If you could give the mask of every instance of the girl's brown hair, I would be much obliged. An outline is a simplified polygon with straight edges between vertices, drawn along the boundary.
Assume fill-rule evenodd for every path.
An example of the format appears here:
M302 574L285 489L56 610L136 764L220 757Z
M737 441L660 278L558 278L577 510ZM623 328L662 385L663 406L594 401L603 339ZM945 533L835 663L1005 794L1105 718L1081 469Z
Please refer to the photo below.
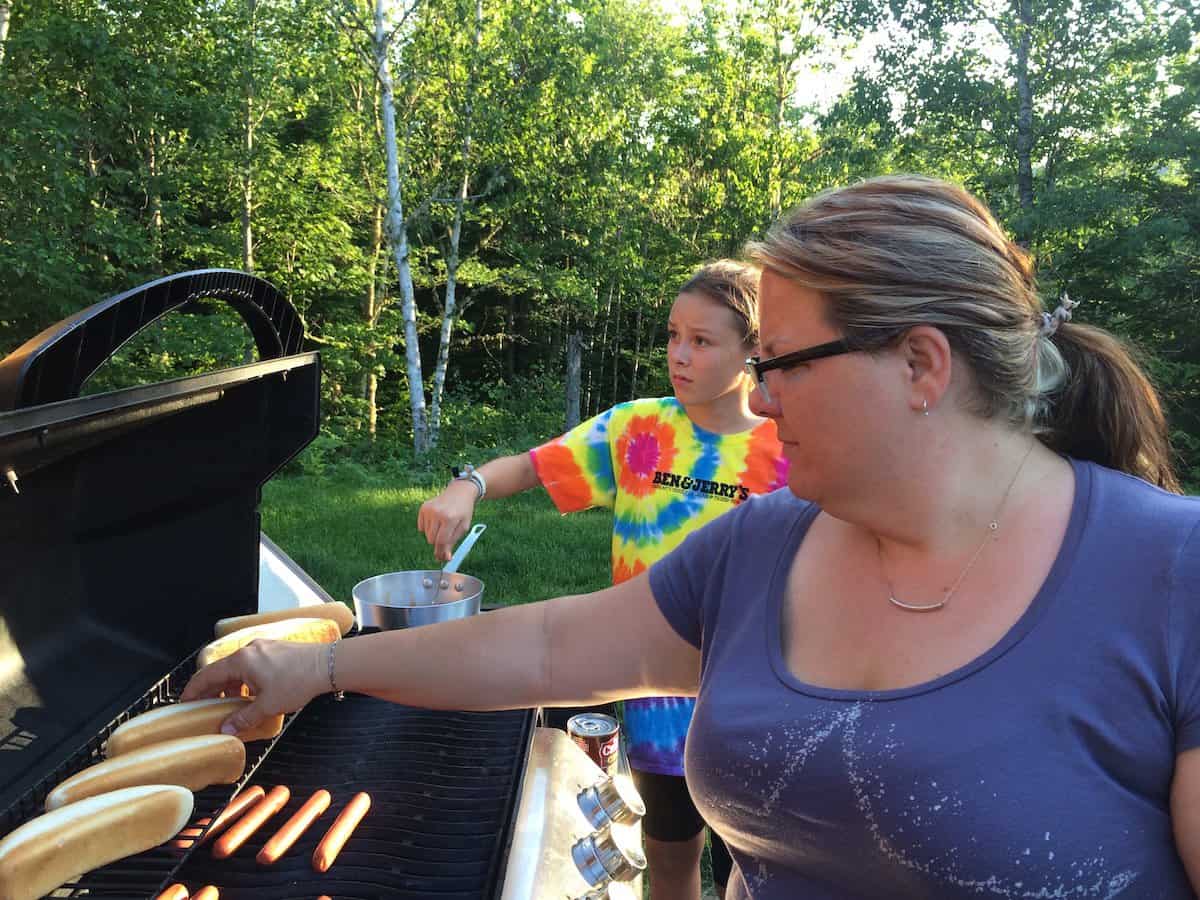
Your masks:
M735 316L744 344L749 347L757 344L759 339L758 288L760 271L757 266L733 260L723 259L704 265L680 288L679 293L695 293L703 295L728 308Z
M985 205L959 186L923 176L899 175L872 179L818 195L777 222L764 241L748 245L749 257L768 268L824 295L833 324L862 350L882 349L913 325L932 325L944 332L954 351L969 364L973 377L972 411L986 418L1002 416L1018 427L1030 428L1050 449L1129 473L1172 491L1181 490L1172 466L1166 418L1156 391L1127 348L1118 339L1099 328L1065 321L1051 334L1042 333L1044 306L1036 288L1032 260L1008 238Z

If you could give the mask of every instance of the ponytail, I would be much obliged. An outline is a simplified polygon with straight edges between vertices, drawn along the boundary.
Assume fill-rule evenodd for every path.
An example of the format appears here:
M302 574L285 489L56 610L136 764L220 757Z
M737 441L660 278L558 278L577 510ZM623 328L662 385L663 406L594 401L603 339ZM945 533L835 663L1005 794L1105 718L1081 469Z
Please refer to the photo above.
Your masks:
M1056 452L1087 460L1143 479L1168 491L1183 493L1172 463L1167 422L1158 394L1142 368L1120 340L1100 328L1065 322L1048 339L1065 362L1066 374L1058 391L1049 398L1049 409L1038 430L1040 440Z

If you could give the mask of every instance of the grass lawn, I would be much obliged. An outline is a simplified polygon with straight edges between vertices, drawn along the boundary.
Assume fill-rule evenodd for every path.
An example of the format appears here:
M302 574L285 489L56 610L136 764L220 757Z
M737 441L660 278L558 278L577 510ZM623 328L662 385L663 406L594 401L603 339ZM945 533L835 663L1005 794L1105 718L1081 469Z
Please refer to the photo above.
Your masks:
M307 475L275 478L263 488L262 529L333 597L350 603L353 585L367 577L400 570L439 568L431 547L415 526L419 505L437 492L435 487L387 483L352 471L319 477ZM488 525L465 561L461 570L484 581L484 604L504 605L600 589L610 584L611 513L592 509L563 518L543 491L537 490L510 498L484 501L477 508L475 521Z

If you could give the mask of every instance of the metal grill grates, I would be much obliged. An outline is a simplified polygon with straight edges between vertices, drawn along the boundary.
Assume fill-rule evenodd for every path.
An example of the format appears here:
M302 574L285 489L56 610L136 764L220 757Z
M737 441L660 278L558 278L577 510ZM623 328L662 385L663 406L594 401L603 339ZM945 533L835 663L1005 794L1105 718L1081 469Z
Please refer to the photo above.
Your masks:
M290 803L228 860L213 860L206 846L196 848L171 880L183 882L192 890L209 883L218 887L223 900L331 897L375 900L437 897L441 900L481 900L498 895L519 785L535 718L530 710L488 713L442 712L403 707L360 695L350 695L340 702L324 696L300 713L249 782L269 789L282 783L291 791ZM333 794L332 806L276 865L264 868L255 861L256 853L280 825L320 787ZM334 818L358 790L371 794L372 807L328 873L318 874L311 869L312 852Z

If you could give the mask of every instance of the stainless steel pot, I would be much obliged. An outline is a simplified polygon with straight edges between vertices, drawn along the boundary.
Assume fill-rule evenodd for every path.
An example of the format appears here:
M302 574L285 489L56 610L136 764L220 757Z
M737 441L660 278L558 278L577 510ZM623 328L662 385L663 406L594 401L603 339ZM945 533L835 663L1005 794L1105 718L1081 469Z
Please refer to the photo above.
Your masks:
M432 594L429 584L437 585L443 574L443 570L415 570L389 573L368 578L353 587L352 596L360 629L375 627L385 630L413 627L475 615L479 612L484 588L483 582L475 577L459 573L446 575L446 585Z

